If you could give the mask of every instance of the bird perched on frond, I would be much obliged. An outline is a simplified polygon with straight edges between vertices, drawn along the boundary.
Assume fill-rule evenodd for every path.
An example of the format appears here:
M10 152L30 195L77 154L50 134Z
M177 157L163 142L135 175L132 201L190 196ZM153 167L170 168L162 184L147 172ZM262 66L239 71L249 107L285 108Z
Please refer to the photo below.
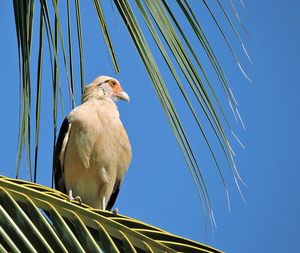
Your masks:
M131 161L131 146L127 134L119 117L119 113L115 101L120 100L129 101L129 97L116 79L106 76L99 76L90 84L85 88L83 92L81 105L72 110L64 120L61 127L55 148L53 167L53 171L56 189L68 194L70 200L77 199L93 207L103 210L111 210L118 195L121 183Z

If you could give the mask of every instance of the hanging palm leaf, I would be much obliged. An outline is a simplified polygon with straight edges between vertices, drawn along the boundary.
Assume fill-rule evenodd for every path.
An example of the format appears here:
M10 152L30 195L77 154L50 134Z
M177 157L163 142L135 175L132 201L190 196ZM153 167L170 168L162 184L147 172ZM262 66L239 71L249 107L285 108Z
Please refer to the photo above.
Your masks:
M108 253L113 252L158 252L196 252L212 252L216 253L221 251L205 245L177 236L155 227L122 215L117 215L110 212L97 210L85 205L67 201L67 196L59 192L47 187L25 181L0 177L0 248L1 252L104 252Z

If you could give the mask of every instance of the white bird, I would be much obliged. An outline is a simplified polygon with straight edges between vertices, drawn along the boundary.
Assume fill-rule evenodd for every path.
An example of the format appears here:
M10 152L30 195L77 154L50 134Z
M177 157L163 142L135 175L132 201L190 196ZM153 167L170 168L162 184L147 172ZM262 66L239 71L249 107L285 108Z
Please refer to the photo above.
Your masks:
M116 79L106 76L99 76L90 84L85 89L82 96L82 104L71 111L69 115L63 121L55 148L54 156L53 171L56 189L68 194L70 200L77 199L93 207L103 210L110 210L114 204L119 192L121 183L131 161L131 146L127 134L119 117L119 113L115 101L120 100L129 101L129 97Z

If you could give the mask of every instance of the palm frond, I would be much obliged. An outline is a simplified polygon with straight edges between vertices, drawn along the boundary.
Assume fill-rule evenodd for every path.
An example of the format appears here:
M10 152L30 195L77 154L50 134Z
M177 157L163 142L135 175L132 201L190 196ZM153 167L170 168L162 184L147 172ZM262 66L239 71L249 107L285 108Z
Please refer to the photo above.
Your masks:
M116 252L167 252L171 253L178 252L193 252L197 253L204 252L212 252L217 253L221 251L200 243L177 236L160 229L128 217L94 209L84 204L79 204L67 201L67 196L50 188L29 182L0 176L0 242L5 251L21 252L25 251L36 252Z

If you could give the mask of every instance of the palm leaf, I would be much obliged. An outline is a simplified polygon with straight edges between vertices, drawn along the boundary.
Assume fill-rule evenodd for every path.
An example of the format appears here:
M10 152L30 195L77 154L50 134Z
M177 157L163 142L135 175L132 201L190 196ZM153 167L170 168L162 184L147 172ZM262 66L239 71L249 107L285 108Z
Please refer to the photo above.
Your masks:
M200 243L177 236L160 229L128 217L94 209L84 204L79 204L67 201L67 196L57 191L47 187L25 181L0 176L0 242L4 252L23 252L27 251L34 252L123 252L193 252L197 253L204 252L221 252L221 251Z

